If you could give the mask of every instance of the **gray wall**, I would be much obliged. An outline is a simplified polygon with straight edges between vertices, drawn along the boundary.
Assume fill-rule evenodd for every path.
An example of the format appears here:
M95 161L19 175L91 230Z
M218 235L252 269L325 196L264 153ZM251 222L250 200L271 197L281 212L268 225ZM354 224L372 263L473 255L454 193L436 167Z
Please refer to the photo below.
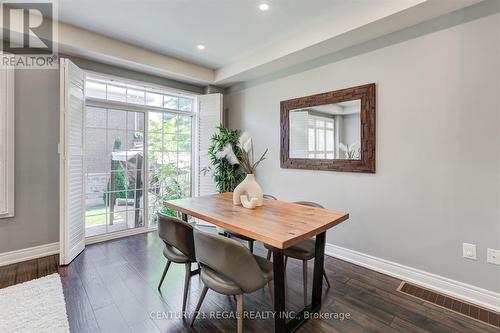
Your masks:
M6 219L0 219L0 253L51 243L59 241L59 157L57 150L59 139L59 70L39 70L31 69L29 70L16 70L15 77L15 217ZM148 82L196 92L202 92L203 88L162 78L139 73L77 58L70 58L83 68L117 76Z
M225 104L229 110L230 127L249 130L255 139L256 154L269 147L268 159L263 162L256 175L265 192L286 200L309 200L318 202L329 208L348 211L351 219L328 232L327 242L491 290L500 293L500 267L486 263L486 247L500 249L500 109L500 14L495 14L342 60L286 76L236 89L226 97ZM377 83L377 174L362 174L281 169L279 161L280 123L280 101L372 82ZM462 259L462 241L478 244L478 261Z
M57 150L57 146L59 139L59 72L55 70L16 70L15 75L15 217L6 219L0 219L0 253L58 241L59 219L59 156Z

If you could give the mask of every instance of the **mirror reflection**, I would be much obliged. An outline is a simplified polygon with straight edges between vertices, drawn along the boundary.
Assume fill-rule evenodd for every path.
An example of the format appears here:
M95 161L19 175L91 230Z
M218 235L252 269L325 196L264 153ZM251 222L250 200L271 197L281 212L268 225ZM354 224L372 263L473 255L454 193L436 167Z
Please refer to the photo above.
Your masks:
M290 139L290 158L326 159L357 160L361 160L361 138L360 134L361 124L360 114L361 108L361 100L355 100L338 103L314 106L300 109L290 110L289 117Z

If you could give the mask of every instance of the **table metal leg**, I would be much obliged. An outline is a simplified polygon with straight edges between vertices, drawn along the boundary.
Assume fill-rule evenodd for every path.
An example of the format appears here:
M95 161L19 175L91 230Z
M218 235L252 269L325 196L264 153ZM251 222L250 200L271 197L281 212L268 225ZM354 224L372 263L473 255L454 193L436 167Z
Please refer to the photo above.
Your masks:
M312 301L310 305L306 306L303 310L296 314L294 318L287 322L284 318L281 322L275 319L275 332L288 332L286 333L294 332L300 328L302 324L306 322L310 316L305 316L309 313L319 311L321 306L322 296L322 282L324 266L324 254L326 233L323 233L316 236L315 251L314 267L313 284ZM279 264L274 263L275 279L277 278L276 272L277 268L279 270ZM278 307L276 306L277 298L275 294L275 311L278 312ZM284 292L283 295L283 303L279 308L284 310ZM278 287L276 280L275 281L275 289L279 288ZM273 250L273 255L276 256L276 249ZM282 263L282 255L282 250L280 259ZM285 327L283 329L283 322ZM278 271L280 275L281 271ZM284 287L284 280L283 285Z
M277 248L273 248L273 268L274 290L274 297L275 319L275 332L280 333L285 333L286 331L285 301L285 283L284 264L283 251Z
M312 311L317 311L321 305L322 299L322 284L324 265L325 242L326 236L326 232L316 235L315 248L314 270L313 277L312 305Z

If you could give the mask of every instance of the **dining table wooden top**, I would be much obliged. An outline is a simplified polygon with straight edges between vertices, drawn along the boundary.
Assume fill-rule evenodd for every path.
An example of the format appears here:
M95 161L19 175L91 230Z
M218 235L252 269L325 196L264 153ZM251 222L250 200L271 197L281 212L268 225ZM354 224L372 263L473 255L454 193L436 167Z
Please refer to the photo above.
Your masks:
M264 199L263 205L254 209L247 209L240 205L234 205L232 199L232 192L165 201L165 206L190 216L203 220L230 231L262 242L280 249L284 249L324 232L349 218L348 213L301 205L290 202L268 199Z

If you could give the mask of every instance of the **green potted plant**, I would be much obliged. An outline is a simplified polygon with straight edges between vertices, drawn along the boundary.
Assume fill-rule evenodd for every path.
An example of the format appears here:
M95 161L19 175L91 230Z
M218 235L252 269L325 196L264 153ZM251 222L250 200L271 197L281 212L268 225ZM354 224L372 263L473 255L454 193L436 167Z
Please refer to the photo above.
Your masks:
M238 140L239 134L238 130L228 129L221 125L217 128L219 133L214 134L211 138L211 145L208 152L212 165L201 169L204 174L211 172L219 193L229 192L233 192L237 185L241 183L245 177L245 173L239 164L232 163L225 156L221 156L220 152L224 150L226 146L230 146L238 157L241 153L238 147Z

